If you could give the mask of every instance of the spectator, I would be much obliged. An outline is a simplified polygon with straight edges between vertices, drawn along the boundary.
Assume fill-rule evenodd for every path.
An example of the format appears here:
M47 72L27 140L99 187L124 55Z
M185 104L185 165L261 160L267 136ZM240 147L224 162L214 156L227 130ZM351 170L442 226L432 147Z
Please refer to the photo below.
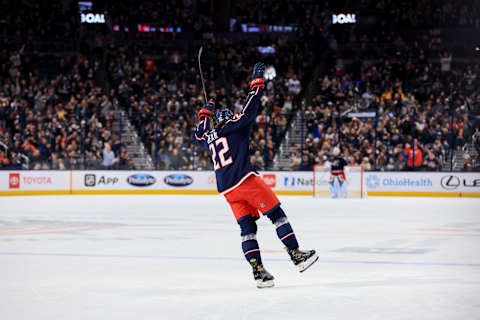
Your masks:
M288 92L293 95L298 95L301 91L301 84L299 80L298 81L297 76L298 75L294 74L288 79L287 87L288 85Z
M474 165L473 166L473 161L470 155L469 154L465 154L464 159L464 163L463 170L468 172L473 171Z
M451 67L452 55L446 52L444 52L444 53L440 55L441 71L446 73L451 71Z
M111 149L111 147L109 143L105 143L104 145L103 154L103 160L102 164L104 169L113 169L114 164L118 162L118 160L115 156L114 152Z
M257 171L264 170L264 162L263 158L260 153L261 152L257 150L253 156L251 156L251 163L254 169L255 170Z

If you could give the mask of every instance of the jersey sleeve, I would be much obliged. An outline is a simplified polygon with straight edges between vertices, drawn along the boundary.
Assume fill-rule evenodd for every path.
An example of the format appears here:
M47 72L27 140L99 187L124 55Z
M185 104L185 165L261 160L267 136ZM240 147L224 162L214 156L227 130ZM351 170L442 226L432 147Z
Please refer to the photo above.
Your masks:
M221 130L219 130L219 136L225 136L231 133L248 126L254 122L260 105L260 100L263 90L264 89L260 87L258 87L251 91L250 91L247 97L241 113L232 119L227 121Z
M209 121L206 120L208 119L203 119L205 120L202 120L197 128L194 133L194 141L203 148L207 150L208 150L208 145L206 137L207 132L211 129Z

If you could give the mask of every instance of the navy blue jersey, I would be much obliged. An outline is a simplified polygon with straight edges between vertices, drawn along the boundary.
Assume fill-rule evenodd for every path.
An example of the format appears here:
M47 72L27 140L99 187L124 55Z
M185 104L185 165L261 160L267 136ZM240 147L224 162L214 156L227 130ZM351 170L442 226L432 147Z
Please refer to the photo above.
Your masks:
M203 147L208 149L213 162L217 184L217 188L220 193L226 193L243 182L249 176L253 174L258 175L253 169L250 161L249 144L250 133L252 126L255 121L260 103L260 98L264 88L258 87L249 92L241 113L225 123L223 127L214 129L210 128L208 121L204 120L201 122L195 133L195 138Z
M347 166L347 162L341 157L340 156L338 157L333 157L330 159L331 165L331 173L334 174L342 174L344 170L344 167Z

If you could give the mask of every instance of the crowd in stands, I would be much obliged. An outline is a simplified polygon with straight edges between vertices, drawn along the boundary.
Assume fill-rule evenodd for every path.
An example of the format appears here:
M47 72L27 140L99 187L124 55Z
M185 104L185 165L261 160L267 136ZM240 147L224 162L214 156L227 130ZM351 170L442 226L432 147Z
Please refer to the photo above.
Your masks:
M152 158L158 169L210 169L212 165L207 152L192 143L192 126L197 122L196 113L204 102L200 77L198 72L196 56L176 51L164 51L155 57L161 64L155 63L148 58L143 60L135 54L129 54L128 48L120 47L114 55L116 57L109 67L109 72L113 86L117 88L121 105L125 106ZM251 70L255 61L267 61L269 75L265 92L262 98L262 105L253 128L251 143L252 162L256 168L262 169L273 160L275 149L286 130L287 118L292 110L294 97L300 93L303 62L309 57L308 50L297 42L290 42L280 39L275 45L282 54L264 56L258 51L256 43L232 42L222 37L204 45L203 63L208 97L215 97L217 111L227 108L238 114L242 109L247 94Z
M425 0L396 2L362 0L354 5L359 9L373 9L385 13L384 31L374 33L353 28L347 37L347 43L338 42L328 30L333 6L285 1L246 1L255 5L233 5L231 12L237 26L241 23L277 24L297 24L298 30L291 34L238 38L212 32L227 30L225 21L216 18L225 9L212 1L151 1L102 2L96 9L107 11L112 24L134 25L143 19L167 26L180 25L183 32L203 33L204 53L202 57L208 96L216 98L218 111L224 107L240 113L248 88L248 82L253 64L258 61L266 62L266 89L251 137L251 162L257 170L271 167L276 151L288 126L290 116L295 112L307 83L320 37L329 37L334 59L326 73L313 81L314 97L302 108L307 128L306 141L292 150L291 170L310 170L313 164L326 162L333 146L340 145L344 156L351 163L362 164L366 169L399 170L418 168L425 170L440 170L446 164L448 149L462 149L466 142L476 141L468 114L477 105L479 65L456 65L452 63L452 53L442 51L441 37L435 34L423 34L415 40L406 40L392 26L426 27L435 26L479 26L479 5L471 1L463 0L454 5L450 2ZM135 45L115 44L114 40L99 30L80 32L77 2L65 6L62 1L39 1L26 5L3 1L4 9L0 13L0 168L61 169L129 169L134 168L114 119L117 110L125 110L152 158L156 169L178 169L211 170L212 166L208 153L192 142L196 113L204 102L195 51L177 47L145 53ZM94 45L99 51L80 50L53 58L54 64L47 75L39 62L38 50L29 39L59 40L80 39L83 35L97 35ZM348 118L345 111L375 111L379 118ZM260 54L259 46L273 46L274 52ZM477 162L467 157L465 168L475 167ZM349 46L348 41L361 47Z
M471 26L480 27L480 4L474 0L461 0L454 2L446 0L417 0L395 1L382 0L378 1L374 0L361 0L358 5L360 8L375 9L383 13L384 21L386 25L408 27L460 27Z
M21 153L30 159L28 167L34 169L132 168L132 163L120 141L118 129L113 129L113 109L124 109L135 126L157 169L211 169L211 162L207 152L192 143L193 125L197 122L196 113L204 102L197 66L196 55L176 50L164 50L153 57L146 56L137 48L121 46L110 46L104 62L78 54L58 59L53 79L46 79L29 61L34 54L25 52L23 47L18 50L4 51L0 58L0 96L2 107L0 111L0 137L3 143L2 168L16 168L21 166L20 160L14 161ZM287 119L302 88L301 80L306 62L312 55L302 41L287 41L284 36L271 40L279 53L266 56L259 52L256 42L232 42L225 38L217 38L204 45L204 73L209 97L214 97L217 102L217 111L228 107L236 113L241 112L248 88L252 65L258 61L267 61L269 74L261 108L253 128L251 146L252 163L257 170L263 169L271 163L278 145L287 127ZM103 64L107 70L105 84L101 89L99 76Z
M23 50L13 51L9 58L2 57L0 72L0 148L2 152L0 162L1 168L59 169L90 169L131 168L132 164L118 137L118 131L113 130L112 111L117 100L115 90L106 95L94 82L94 71L98 64L81 56L73 56L69 62L63 58L58 61L61 72L54 79L46 80L33 70L24 67L21 62L26 57L20 56ZM116 156L111 156L111 149ZM28 157L28 161L22 155Z
M79 19L77 3L74 1L69 2L69 5L65 5L65 2L60 0L44 0L29 2L23 1L15 2L17 1L2 0L0 3L0 33L1 38L17 38L23 41L34 38L48 40L61 40L73 38L78 33Z
M133 30L138 23L150 23L155 22L155 25L163 27L180 27L182 32L205 32L222 31L218 25L220 20L218 16L219 12L218 4L213 1L206 1L202 0L198 1L155 0L141 1L130 0L119 2L106 2L102 8L111 18L112 24L117 24L125 26L130 26Z
M374 54L369 54L362 59L358 56L351 57L346 61L337 56L330 69L314 82L317 95L312 99L312 103L303 110L307 131L305 143L291 150L292 156L291 169L309 170L316 163L322 164L327 162L333 147L339 145L348 164L361 164L367 171L372 169L397 171L415 169L429 171L438 171L449 166L450 159L446 157L450 149L461 150L467 142L471 142L478 125L469 116L479 112L480 94L478 89L480 82L479 74L480 64L452 65L452 57L450 53L433 49L432 39L427 37L424 43L414 41L411 45L399 40L391 54L384 52L383 57L376 58ZM374 112L378 118L372 117L348 117L349 112ZM471 165L464 169L470 169Z

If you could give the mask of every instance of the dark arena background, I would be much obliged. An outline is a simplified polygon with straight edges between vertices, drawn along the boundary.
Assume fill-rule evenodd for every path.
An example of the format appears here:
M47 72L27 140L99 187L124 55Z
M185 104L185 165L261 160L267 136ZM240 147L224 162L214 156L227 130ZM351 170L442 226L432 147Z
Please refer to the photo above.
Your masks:
M134 1L0 0L0 284L0 319L5 320L78 319L476 319L480 313L480 39L480 0L411 0L393 1L223 0Z

